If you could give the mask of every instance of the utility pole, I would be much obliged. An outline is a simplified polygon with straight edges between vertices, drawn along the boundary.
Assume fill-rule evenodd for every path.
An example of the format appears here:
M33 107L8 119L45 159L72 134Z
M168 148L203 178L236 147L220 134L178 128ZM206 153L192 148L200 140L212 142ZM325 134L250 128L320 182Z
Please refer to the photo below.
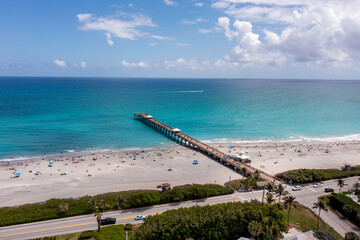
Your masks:
M263 189L262 202L263 204L264 200L265 190L265 186L264 184Z

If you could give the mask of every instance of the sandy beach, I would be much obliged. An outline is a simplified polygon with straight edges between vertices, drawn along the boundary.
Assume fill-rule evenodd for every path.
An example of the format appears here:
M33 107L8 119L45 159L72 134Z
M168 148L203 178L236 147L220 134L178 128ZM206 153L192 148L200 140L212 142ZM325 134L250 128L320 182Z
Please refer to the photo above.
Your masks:
M229 180L243 178L239 174L198 152L179 145L171 148L141 151L137 152L102 152L85 155L76 154L64 157L0 163L0 206L8 206L45 201L51 198L66 198L110 192L138 189L156 189L157 184L167 182L173 186L185 184L198 183L202 184L209 183L223 184ZM213 146L226 153L232 155L244 151L252 161L250 165L270 174L274 174L288 170L302 168L340 168L346 163L354 165L360 164L360 141L352 141L351 142L327 143L314 142L292 143L248 143L236 144L231 148L226 144L213 144ZM194 165L193 160L198 160L200 164ZM21 173L19 178L15 178L15 173ZM53 162L52 167L49 167L49 162ZM326 154L326 149L331 150Z

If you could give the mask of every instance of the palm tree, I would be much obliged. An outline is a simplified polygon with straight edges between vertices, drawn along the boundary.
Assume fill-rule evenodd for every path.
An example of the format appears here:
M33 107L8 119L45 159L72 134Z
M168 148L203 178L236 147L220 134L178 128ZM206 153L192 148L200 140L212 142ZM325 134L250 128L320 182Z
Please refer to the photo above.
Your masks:
M88 202L92 208L93 209L93 213L94 213L97 207L97 203L96 203L95 199L92 198L88 200Z
M262 227L261 222L257 221L251 221L248 226L248 232L255 238L259 236L260 235L262 231Z
M355 189L355 193L357 193L360 186L360 183L358 182L357 182L353 184L353 186Z
M337 184L339 187L339 193L341 193L341 188L345 186L345 181L344 180L340 178L339 180L338 178L338 183Z
M120 195L115 199L117 199L118 205L118 209L119 209L123 208L124 202L125 204L125 199L121 196Z
M107 208L108 206L108 205L104 199L101 199L100 201L100 205L103 213L104 210L106 206Z
M94 217L95 215L98 225L98 232L100 232L100 228L101 224L102 213L100 212L98 208L95 210L95 212Z
M318 208L319 210L318 217L317 226L317 230L319 230L319 224L320 216L320 212L321 210L328 211L328 210L327 206L325 202L321 200L318 200L320 201L314 203L313 208Z
M293 196L285 196L284 198L285 202L288 206L288 214L287 223L289 226L289 221L291 206L295 203L295 199L297 199Z
M275 202L275 200L272 195L268 194L267 194L265 199L266 199L267 204L271 205L271 204Z
M69 203L66 203L64 202L59 205L59 209L61 213L66 213L64 212L68 211L69 207Z
M265 192L266 189L267 191L270 192L272 191L274 186L273 185L272 183L267 183L269 184L264 185L263 189L262 204L264 202Z
M281 202L281 196L288 194L288 193L285 189L286 187L284 185L280 184L277 186L276 187L276 191L278 195L279 193L279 202Z

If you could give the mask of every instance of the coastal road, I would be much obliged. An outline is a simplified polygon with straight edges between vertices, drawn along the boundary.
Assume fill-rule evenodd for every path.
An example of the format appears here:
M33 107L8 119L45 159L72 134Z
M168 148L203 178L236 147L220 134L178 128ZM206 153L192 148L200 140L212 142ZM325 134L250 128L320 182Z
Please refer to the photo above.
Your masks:
M0 240L27 239L63 234L97 229L96 218L92 215L83 215L74 217L51 220L26 224L17 225L0 228ZM113 217L117 218L117 224L134 223L139 223L142 221L136 221L135 217L140 214L145 215L150 215L159 214L167 210L198 205L205 205L236 201L248 201L255 199L262 200L262 191L253 191L255 192L240 193L236 192L234 194L184 202L159 205L149 207L110 212L104 213L103 218L108 217ZM312 187L312 185L304 185L301 191L291 191L291 186L287 186L287 190L295 197L297 201L312 209L314 201L315 203L318 197L325 194L324 187L330 187L338 191L337 180L325 181L323 187L317 189ZM327 212L321 211L321 217L338 232L344 236L346 232L353 231L360 233L359 229L352 224L331 211ZM355 183L358 177L354 178L348 178L344 181L347 185L343 188L344 190L352 188L353 183Z

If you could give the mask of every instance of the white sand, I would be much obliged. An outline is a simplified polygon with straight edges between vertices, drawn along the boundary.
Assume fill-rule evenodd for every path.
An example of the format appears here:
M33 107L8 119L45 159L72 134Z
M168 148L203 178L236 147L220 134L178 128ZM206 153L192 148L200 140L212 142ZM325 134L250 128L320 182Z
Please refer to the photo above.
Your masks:
M145 152L140 152L134 161L134 153L105 153L101 153L94 155L82 156L74 155L74 159L84 159L78 163L73 163L72 157L66 157L62 158L58 161L54 161L55 158L41 160L0 164L0 206L9 206L43 201L52 198L66 198L127 190L142 189L157 189L157 184L161 183L168 182L173 186L177 185L197 183L201 184L210 183L223 184L230 179L236 179L241 178L241 175L197 152L181 146L177 146L170 149L161 149ZM14 174L12 170L8 170L11 166L15 166L16 170L22 174L19 178L14 178ZM199 161L199 165L192 165L195 159ZM50 161L54 162L53 167L48 167ZM35 171L40 171L41 175L36 176ZM162 151L162 156L158 156L157 151ZM60 174L67 170L67 175ZM97 155L97 161L92 159Z
M265 143L234 145L236 147L230 150L228 145L216 145L222 151L229 154L229 150L232 153L243 151L249 156L252 161L250 165L272 175L289 170L304 168L315 169L342 168L346 162L353 165L360 165L360 141L351 141L353 142L331 143L323 143L317 142L310 143L306 142L302 143ZM325 152L326 149L330 149L330 153ZM301 148L301 152L297 151Z
M140 152L134 161L133 153L99 153L95 155L79 156L74 154L74 159L84 159L78 163L72 163L72 157L60 158L60 161L54 161L54 167L48 167L49 162L55 159L49 159L23 162L7 163L0 163L0 206L9 206L43 201L52 198L66 198L110 192L138 189L155 189L158 183L169 182L172 186L185 184L198 183L202 184L209 183L223 184L230 179L236 179L243 178L239 174L200 153L181 146L177 146L170 149L162 149L145 152ZM341 168L346 162L355 165L360 165L360 142L353 142L341 143L279 143L236 144L235 148L229 150L229 145L214 145L227 154L233 155L241 151L245 151L252 161L251 165L270 174L274 174L288 170L303 168ZM8 169L14 165L21 174L20 178L14 178L14 172ZM192 165L195 159L199 160L199 165ZM40 171L41 175L35 177L35 171ZM325 153L326 148L332 149L330 153ZM158 150L162 151L162 156L157 155ZM67 170L67 175L59 175ZM97 161L91 160L97 155ZM301 153L296 150L302 149Z

